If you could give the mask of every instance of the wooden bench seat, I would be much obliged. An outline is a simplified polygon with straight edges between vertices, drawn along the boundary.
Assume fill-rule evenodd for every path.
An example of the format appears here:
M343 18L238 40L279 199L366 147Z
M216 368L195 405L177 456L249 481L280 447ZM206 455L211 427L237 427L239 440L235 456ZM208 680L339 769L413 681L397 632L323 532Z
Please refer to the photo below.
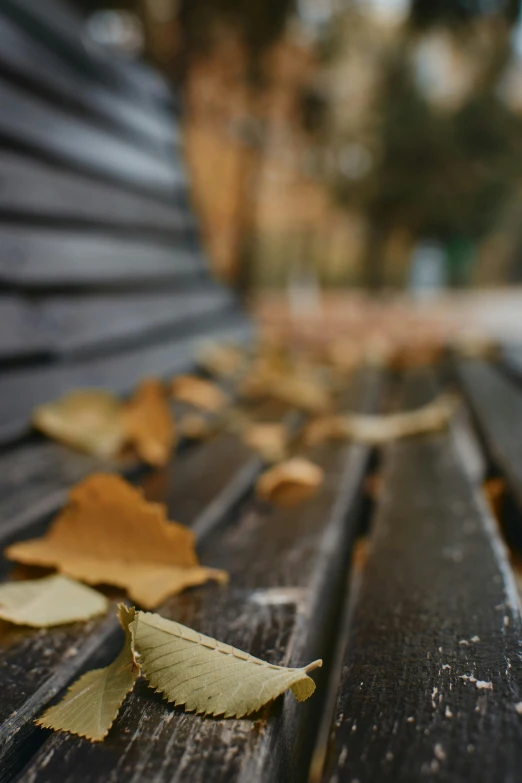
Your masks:
M255 500L253 488L264 462L236 434L223 432L197 445L182 440L168 466L155 472L131 461L124 474L152 500L167 504L169 517L193 528L202 562L229 571L229 587L211 584L184 592L158 608L163 614L274 663L299 666L322 656L324 667L314 673L318 691L301 705L289 694L251 720L205 719L171 707L140 680L103 743L41 730L33 722L84 671L111 661L122 640L114 611L101 619L40 631L0 624L0 782L179 783L369 783L428 780L489 783L518 781L522 743L519 600L501 532L481 488L487 475L501 476L513 501L513 524L520 526L522 491L521 431L522 389L514 346L497 362L457 360L449 368L466 401L448 431L398 442L378 450L348 441L319 445L306 453L325 469L325 482L314 499L287 511ZM75 14L52 0L4 0L0 12L0 199L0 547L44 533L74 484L94 472L117 467L47 440L30 429L33 407L73 389L97 386L127 395L147 375L164 378L195 369L194 355L205 340L247 343L255 332L233 293L210 276L180 153L179 103L159 76L144 66L119 59L91 43ZM369 412L418 406L434 397L448 368L391 374L368 366L356 371L339 394L339 409ZM286 405L259 411L292 427L297 418ZM13 566L0 555L0 581L12 578Z

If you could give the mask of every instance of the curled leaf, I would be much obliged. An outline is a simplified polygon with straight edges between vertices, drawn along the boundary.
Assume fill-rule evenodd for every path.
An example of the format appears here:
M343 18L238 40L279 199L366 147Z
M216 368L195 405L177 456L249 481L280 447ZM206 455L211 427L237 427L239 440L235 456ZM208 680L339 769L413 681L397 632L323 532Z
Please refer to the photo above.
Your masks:
M173 415L169 405L163 384L158 379L149 379L142 382L127 405L124 412L124 424L127 441L131 443L140 457L147 463L156 466L161 466L166 464L175 445L175 424Z
M94 474L71 489L68 503L44 537L18 543L9 547L4 554L10 559L27 564L53 567L65 574L90 584L110 584L126 589L131 598L146 608L153 608L169 596L181 592L184 588L201 584L209 580L226 581L226 573L200 566L195 551L193 533L184 526L168 521L164 505L146 502L140 491L117 475Z
M210 420L205 414L194 412L189 412L183 416L179 421L178 427L180 436L188 439L199 440L205 440L211 437L216 432L216 423Z
M237 718L254 713L290 688L298 701L304 701L312 695L316 685L307 673L322 665L322 661L316 661L303 668L292 669L273 665L156 614L138 612L132 626L135 650L141 668L151 686L177 705L184 705L186 710L207 715L220 715Z
M327 389L314 378L304 374L287 372L277 372L272 369L256 370L244 379L241 389L241 395L248 399L253 399L265 397L270 397L291 406L310 413L319 413L325 411L332 403Z
M14 624L41 628L88 620L107 611L108 601L102 594L80 583L60 575L53 575L39 579L8 582L0 585L0 619L8 621Z
M286 507L296 505L313 496L317 491L324 479L324 472L320 467L306 459L296 457L277 465L263 473L259 478L256 485L256 492L258 497L263 500Z
M434 401L416 410L381 416L373 416L353 414L346 418L346 431L349 438L372 445L379 445L397 439L436 432L447 427L458 406L458 398L450 394L442 394Z
M350 430L347 417L340 415L331 415L316 418L309 422L306 426L303 433L303 440L306 446L311 447L329 440L341 440L350 437Z
M118 398L106 391L98 389L74 391L55 401L38 406L33 413L32 422L34 427L48 436L75 448L106 459L116 456L122 447L125 440L125 430L123 420L123 406Z
M126 696L133 688L139 673L139 667L135 664L130 627L135 617L135 609L119 605L119 619L125 634L125 640L121 651L116 659L107 667L90 671L78 679L69 689L65 697L56 705L46 710L36 722L40 727L69 732L96 742L104 739L115 720Z
M172 394L177 401L186 403L210 412L217 412L226 406L229 402L229 398L217 384L195 376L187 375L182 375L176 377L172 382Z
M287 429L283 424L277 423L257 423L249 426L244 433L243 438L245 444L256 450L265 461L270 462L279 462L285 459L288 436Z

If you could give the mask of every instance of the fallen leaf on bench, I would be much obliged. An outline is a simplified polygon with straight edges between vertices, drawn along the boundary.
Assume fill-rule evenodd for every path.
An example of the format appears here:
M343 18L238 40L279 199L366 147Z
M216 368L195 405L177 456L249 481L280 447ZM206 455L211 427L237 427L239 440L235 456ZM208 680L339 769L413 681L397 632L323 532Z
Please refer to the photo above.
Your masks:
M264 460L268 462L279 462L285 459L288 436L287 428L283 424L277 423L257 423L249 426L243 436L244 443L257 451Z
M106 613L109 601L102 594L78 582L61 575L53 575L39 579L8 582L0 585L0 619L8 621L14 624L35 627L48 627L87 620L91 618Z
M182 416L178 423L178 429L180 437L196 440L205 440L213 435L216 430L216 423L212 421L202 413L194 413L190 412Z
M350 431L347 417L340 415L332 415L319 417L309 422L304 429L303 436L303 441L307 447L312 447L328 440L341 440L350 437Z
M55 401L38 406L33 412L32 423L35 428L52 438L93 455L106 459L116 456L121 449L125 440L125 430L123 420L123 406L118 398L106 391L99 389L74 391Z
M132 636L129 627L135 617L135 609L120 605L118 614L120 622L125 633L125 642L119 655L109 666L88 672L78 679L69 689L65 697L56 705L49 708L35 723L41 727L68 732L97 742L104 739L115 720L126 696L133 688L139 673L139 666L135 663L132 645Z
M347 438L373 445L379 445L397 439L436 432L441 430L448 426L458 406L458 398L450 394L442 394L432 402L416 410L402 412L380 416L373 416L354 414L346 417Z
M180 592L187 587L199 585L209 580L223 582L228 579L225 572L200 566L194 547L194 534L184 526L168 521L164 506L146 501L140 491L117 475L94 474L74 487L69 494L69 501L44 537L14 544L4 552L8 558L25 564L52 567L69 576L91 584L107 584L125 588L132 599L146 608L153 608L169 596Z
M320 413L329 408L331 401L328 390L312 378L302 375L279 373L268 371L263 371L258 374L254 373L245 378L241 386L241 395L248 399L255 399L263 397L270 397L309 413Z
M186 403L210 412L217 412L226 406L229 402L229 398L218 385L210 381L195 376L185 375L181 375L173 379L172 384L172 393L174 398L180 402Z
M223 344L211 344L203 346L196 358L197 365L210 374L219 377L225 377L233 375L238 371L243 361L243 353L239 347L233 345Z
M306 459L296 457L277 465L263 473L259 478L256 484L256 495L261 499L281 506L288 507L296 505L313 496L317 491L324 479L324 472L320 467Z
M150 685L176 705L184 705L187 711L209 715L239 718L254 713L289 689L300 702L312 696L316 684L307 674L322 665L322 661L318 660L303 668L292 669L273 665L156 614L138 612L132 626L135 650L138 662Z
M154 379L149 379L142 382L125 408L124 415L124 423L126 438L133 446L140 458L147 463L154 466L161 466L166 464L175 445L176 436L174 418L167 397L165 389L161 381Z

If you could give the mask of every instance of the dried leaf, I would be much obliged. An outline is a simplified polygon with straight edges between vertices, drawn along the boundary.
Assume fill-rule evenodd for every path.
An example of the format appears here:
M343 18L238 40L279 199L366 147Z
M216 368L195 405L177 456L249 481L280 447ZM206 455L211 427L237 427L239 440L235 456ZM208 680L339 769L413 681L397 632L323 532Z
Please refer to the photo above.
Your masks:
M270 462L279 462L285 459L287 446L288 436L287 429L283 424L277 423L258 423L256 424L251 424L244 433L243 438L245 444L256 450L265 461Z
M324 480L324 471L318 466L303 458L293 458L264 472L259 478L256 485L256 492L259 498L285 507L289 507L298 504L314 495Z
M243 361L243 353L237 346L226 344L220 344L214 343L203 347L199 353L196 359L198 366L210 374L219 377L225 377L233 375L238 371Z
M373 445L379 445L397 439L435 432L447 427L458 405L458 398L450 394L443 394L432 402L416 410L381 416L371 416L355 414L346 417L347 438Z
M172 394L176 400L190 404L198 408L211 412L216 412L220 410L228 404L229 398L218 385L210 381L195 376L187 375L182 375L176 377L172 382Z
M107 611L108 601L102 594L80 583L61 575L54 575L39 579L8 582L0 585L0 618L15 624L41 628L88 620Z
M306 446L311 447L315 446L328 440L340 440L348 438L350 434L347 418L341 415L332 415L330 416L324 416L314 419L307 424L303 433L303 440Z
M122 413L123 407L119 399L106 391L98 389L74 391L54 402L47 403L37 407L33 413L32 421L35 428L52 438L93 455L108 459L117 455L126 439Z
M310 413L318 413L323 412L329 408L331 401L328 390L313 378L306 375L281 372L276 372L272 370L260 371L255 370L251 375L245 377L241 387L241 395L249 400L267 396Z
M194 548L194 534L185 527L167 520L165 509L162 505L147 502L139 491L119 476L100 474L93 474L70 491L68 504L58 516L45 536L10 546L5 553L9 559L27 564L54 567L63 573L90 584L109 584L124 588L132 599L146 608L153 608L169 596L180 592L186 587L201 584L210 579L223 582L227 578L224 572L200 566Z
M175 424L173 415L167 399L166 392L161 381L154 379L149 379L142 382L127 405L124 412L124 423L127 441L132 444L140 458L150 465L161 466L166 464L175 445Z
M119 605L119 619L125 634L124 644L118 657L107 667L90 671L78 679L69 689L65 697L56 705L48 709L36 722L41 727L68 732L95 741L103 740L114 722L125 698L132 689L139 674L139 669L134 660L130 627L135 617L135 609Z
M180 436L188 439L199 440L205 440L211 437L216 432L216 423L210 420L205 414L193 412L189 412L183 416L179 421L178 426Z
M322 665L322 661L315 661L304 668L294 669L272 665L223 643L155 614L138 612L132 626L136 654L140 665L151 686L177 705L184 705L186 710L207 715L222 715L226 717L241 717L256 712L290 688L300 702L312 696L316 685L307 673Z

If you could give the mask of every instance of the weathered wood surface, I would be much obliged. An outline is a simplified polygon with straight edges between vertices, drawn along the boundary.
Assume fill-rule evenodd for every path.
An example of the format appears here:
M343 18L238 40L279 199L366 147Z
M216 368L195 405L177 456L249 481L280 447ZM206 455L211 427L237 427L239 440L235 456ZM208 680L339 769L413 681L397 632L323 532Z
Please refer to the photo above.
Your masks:
M0 408L0 443L11 442L27 433L32 412L39 403L55 399L74 388L99 387L123 394L130 392L141 379L149 375L163 377L188 370L193 366L194 356L201 344L211 339L243 343L254 331L245 320L243 314L237 313L200 320L199 329L188 332L186 336L163 340L130 349L74 361L6 370L0 376L0 398L3 402Z
M356 602L323 783L363 783L430 780L457 783L516 783L522 763L522 721L515 708L522 698L520 663L521 622L519 601L506 555L495 524L481 494L458 457L453 432L402 441L387 448L382 490L372 535L370 554ZM431 392L431 385L412 380L407 389L406 403L419 405Z
M184 206L164 202L127 191L110 183L100 183L70 172L56 168L37 160L28 158L9 150L0 150L0 214L4 222L15 219L28 223L32 220L65 227L81 227L82 225L123 229L138 238L142 234L159 237L192 237L196 230L196 221L193 214Z
M174 140L177 135L168 116L143 110L124 95L116 93L106 88L103 82L95 83L91 79L82 78L50 49L29 35L0 9L0 71L36 92L47 94L53 101L81 114L90 122L97 121L102 125L119 129L123 134L165 160L171 155Z
M33 720L51 699L89 662L89 668L104 664L112 658L121 641L117 620L113 612L109 617L87 623L40 631L14 628L4 623L0 624L0 689L3 693L0 708L0 780L5 781L30 757L31 749L45 740L45 734L36 729ZM142 482L147 496L152 500L165 502L167 490L171 518L190 525L206 520L207 530L218 524L221 518L233 508L250 486L250 481L238 486L237 476L245 473L245 466L253 465L260 469L260 460L236 437L224 435L177 459L165 470L153 474ZM27 515L23 528L18 524L17 540L43 534L50 518L37 513L31 518ZM13 539L13 525L3 516L5 523L0 526L0 544L2 548ZM0 578L4 578L17 567L0 558ZM55 484L64 483L60 470L54 477ZM24 505L23 494L18 494L19 507ZM209 511L213 516L213 524L209 524Z
M52 106L41 97L40 98L1 79L0 84L0 102L2 109L0 116L0 138L8 141L15 147L24 147L91 176L119 182L132 189L150 193L163 198L172 199L185 175L180 162L178 167L165 165L165 161L116 134L90 124L57 106Z
M160 238L152 240L122 235L91 231L66 229L62 230L52 227L8 225L0 223L0 281L11 286L73 286L88 285L100 287L104 285L135 285L168 282L183 278L201 276L206 271L202 254L187 246L181 236L176 243Z
M2 11L19 24L40 43L45 44L51 51L56 53L75 70L78 77L87 77L111 87L118 95L122 90L128 94L130 99L141 102L148 111L163 115L172 102L172 97L164 79L142 63L134 63L123 58L119 58L88 38L80 17L76 14L71 6L52 0L46 0L45 5L38 0L2 0Z
M522 421L522 389L511 379L496 368L480 360L468 360L457 363L457 373L476 420L480 432L485 442L487 450L496 468L507 481L511 493L522 510L522 459L521 440L518 422Z
M178 330L186 331L208 317L234 309L235 304L232 294L225 289L208 284L184 291L168 293L77 296L52 296L41 299L21 297L14 295L0 296L0 358L18 357L39 354L63 356L87 351L113 349L129 343L135 344L168 334L169 338Z
M335 609L349 552L349 544L359 523L358 507L369 451L366 447L337 445L318 448L313 455L326 469L327 479L320 493L305 505L290 511L276 510L249 500L222 533L210 537L200 550L204 561L230 571L231 581L229 589L210 586L167 601L160 612L278 664L300 665L328 651L335 633ZM277 781L302 779L311 750L323 690L322 686L306 705L295 705L290 694L258 720L216 720L187 715L158 698L140 681L134 693L127 699L118 720L104 743L94 745L67 735L52 735L22 774L25 781L74 781L79 768L85 781L207 781ZM377 377L366 375L353 395L368 411L375 403ZM167 486L164 494L174 516L177 510Z

